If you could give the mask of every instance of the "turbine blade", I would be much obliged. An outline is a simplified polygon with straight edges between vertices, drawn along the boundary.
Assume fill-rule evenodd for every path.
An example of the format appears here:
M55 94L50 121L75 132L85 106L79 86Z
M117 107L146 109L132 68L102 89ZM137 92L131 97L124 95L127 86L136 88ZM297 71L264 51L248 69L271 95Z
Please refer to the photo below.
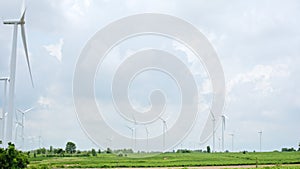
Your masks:
M223 119L224 129L225 131L226 126L226 122L225 117Z
M20 11L22 15L23 11L25 11L26 5L26 4L25 0L22 0L22 2L21 11Z
M21 23L25 22L25 18L26 8L22 9L24 11L21 11L21 16L20 21Z
M27 63L27 65L29 70L32 86L33 88L34 86L32 75L30 64L28 53L27 45L26 40L25 29L24 24L21 24L21 31L23 44L25 52ZM24 15L22 16L25 16L25 12L24 10Z
M133 131L134 129L132 127L126 126L127 128Z
M26 113L34 109L36 107L32 107L28 109L23 112Z
M214 115L212 111L210 109L210 113L212 117L212 120L216 120Z
M19 111L21 113L23 113L23 111L19 109L16 110Z
M17 124L19 120L18 121L18 116L16 112L15 114L16 122Z

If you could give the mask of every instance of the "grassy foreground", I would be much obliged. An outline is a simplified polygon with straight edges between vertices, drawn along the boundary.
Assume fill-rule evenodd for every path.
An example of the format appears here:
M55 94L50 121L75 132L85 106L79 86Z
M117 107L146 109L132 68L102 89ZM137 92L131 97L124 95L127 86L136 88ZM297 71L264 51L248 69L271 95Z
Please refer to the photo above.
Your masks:
M88 168L102 168L125 167L181 167L204 166L225 166L236 165L254 165L257 163L258 165L267 164L273 164L277 165L286 164L300 164L300 152L274 152L252 153L245 153L247 154L239 153L198 153L194 152L192 153L168 153L160 154L155 156L144 158L139 158L121 157L117 155L113 154L99 154L95 157L92 156L88 157L42 157L30 158L30 163L29 168Z

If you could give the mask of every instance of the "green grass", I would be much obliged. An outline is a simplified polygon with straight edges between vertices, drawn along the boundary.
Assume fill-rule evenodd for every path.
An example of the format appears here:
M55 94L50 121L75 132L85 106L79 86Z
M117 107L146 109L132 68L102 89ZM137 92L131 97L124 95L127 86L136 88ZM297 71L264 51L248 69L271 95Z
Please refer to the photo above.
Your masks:
M244 154L240 153L198 153L195 152L191 153L168 153L160 154L155 156L144 158L140 158L120 157L114 154L99 154L95 157L44 157L30 158L30 168L38 168L38 166L47 166L50 168L56 168L54 167L63 168L102 168L125 167L186 167L197 166L232 165L255 165L257 160L258 165L267 164L273 164L277 165L286 164L300 164L300 152L274 152L252 153L248 153Z

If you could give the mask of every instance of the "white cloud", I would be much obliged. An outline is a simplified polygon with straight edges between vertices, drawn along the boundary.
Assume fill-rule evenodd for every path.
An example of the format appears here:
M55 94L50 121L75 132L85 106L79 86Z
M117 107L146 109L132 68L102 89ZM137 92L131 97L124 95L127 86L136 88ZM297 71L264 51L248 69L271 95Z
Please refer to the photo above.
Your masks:
M37 101L40 106L45 107L50 107L52 104L52 100L48 98L42 96L37 100L39 101Z
M172 45L175 50L178 51L183 52L186 58L183 58L187 60L186 61L190 68L190 70L193 74L194 75L199 75L203 77L206 77L207 75L205 71L202 66L202 64L199 58L188 48L184 45L176 41L173 41Z
M43 46L49 53L49 55L56 57L56 58L60 63L62 60L62 49L64 42L63 38L60 38L59 42L56 44L45 45Z
M227 91L228 93L232 91L232 90L235 86L247 83L252 83L254 86L254 90L257 91L261 91L265 94L269 92L273 92L274 90L271 80L276 77L287 77L290 73L288 69L288 66L284 64L277 64L275 65L257 65L250 71L245 73L241 73L237 75L227 83Z
M196 58L192 51L187 48L187 47L180 43L176 41L173 41L173 44L172 44L175 49L176 50L184 52L186 54L188 63L192 63L191 64L195 62L196 62Z
M92 0L68 0L63 3L63 8L66 9L66 15L72 18L72 19L76 19L76 17L80 16L84 16L88 10L91 4Z
M202 84L201 89L201 94L208 94L212 93L213 89L212 91L212 85L210 79L206 78Z

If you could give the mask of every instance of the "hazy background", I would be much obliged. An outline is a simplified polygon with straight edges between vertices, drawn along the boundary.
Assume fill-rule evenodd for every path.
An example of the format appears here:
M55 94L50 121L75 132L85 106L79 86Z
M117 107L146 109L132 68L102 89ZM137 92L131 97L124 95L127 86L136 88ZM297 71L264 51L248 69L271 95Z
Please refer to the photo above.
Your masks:
M296 0L281 1L277 0L238 1L232 0L224 2L216 1L186 1L172 0L160 1L128 0L124 1L94 0L47 0L39 1L27 0L26 26L27 38L35 87L31 87L20 37L18 35L18 44L16 94L16 108L25 109L35 106L33 110L26 115L25 138L26 145L24 149L38 148L39 144L44 147L64 147L67 141L74 141L79 149L89 149L97 146L91 142L82 130L76 116L72 95L72 80L77 59L86 42L98 31L106 25L123 17L141 13L150 12L168 14L181 18L189 22L199 29L209 40L217 52L225 73L227 88L226 114L229 118L227 122L225 138L225 149L231 150L231 137L227 134L234 133L234 150L259 150L259 138L258 131L263 130L262 150L272 150L284 147L297 147L300 140L300 96L300 77L300 21L300 2ZM174 52L189 66L196 78L199 90L203 97L200 102L202 115L207 114L211 96L210 83L202 66L188 49L172 40L159 37L149 36L130 40L112 50L108 56L101 75L100 68L96 78L97 86L95 90L98 102L103 104L109 95L101 95L102 85L106 85L105 77L111 78L110 65L117 65L122 59L135 51L145 47L159 48ZM142 110L147 108L147 102L140 86L160 80L159 87L166 90L174 100L169 102L174 103L170 110L176 107L178 89L171 84L170 78L163 75L156 75L157 71L141 76L131 88L132 104L138 109ZM8 76L13 27L0 24L0 76ZM7 19L16 19L20 17L21 0L6 1L0 0L0 21ZM212 144L210 140L202 145L198 145L202 119L198 118L199 122L180 146L184 148L203 148ZM216 135L216 148L219 149L220 125ZM120 130L130 137L130 131L125 128ZM159 122L152 130L162 130ZM0 86L0 94L2 95L3 82ZM142 138L143 134L141 130L139 134ZM3 100L1 96L1 106Z

